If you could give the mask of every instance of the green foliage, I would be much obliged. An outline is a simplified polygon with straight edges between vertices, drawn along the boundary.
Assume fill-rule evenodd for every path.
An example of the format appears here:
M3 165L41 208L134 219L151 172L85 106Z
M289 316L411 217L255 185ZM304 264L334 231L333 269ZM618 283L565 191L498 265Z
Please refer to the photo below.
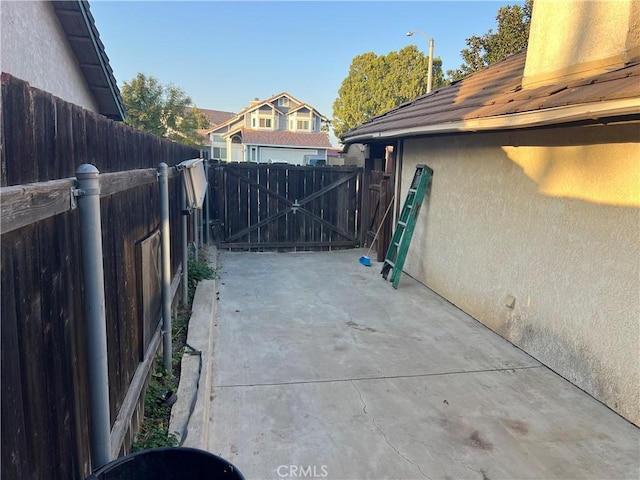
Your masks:
M338 91L338 96L333 105L333 127L336 136L340 137L348 130L357 126L373 117L426 93L427 84L428 56L423 55L415 45L410 45L397 52L393 51L386 55L379 55L369 52L356 56L352 61L349 72ZM433 90L444 84L441 59L433 58Z
M216 272L207 262L204 258L200 257L196 261L194 255L190 253L188 263L188 288L189 302L191 302L193 298L197 284L202 280L215 278Z
M185 144L196 146L202 145L202 139L197 130L208 127L209 123L205 115L195 107L191 109L192 101L183 90L171 84L163 85L154 77L138 73L136 77L128 82L124 82L121 93L127 112L125 123L135 128Z
M464 63L457 69L447 71L448 81L455 81L497 62L514 53L526 48L528 41L533 0L526 0L524 6L512 5L499 8L496 18L498 30L494 33L491 29L482 36L474 35L466 39L467 48L460 51Z
M169 390L175 390L173 383L164 373L153 373L147 388L145 400L145 417L140 429L136 435L136 439L132 446L132 452L153 448L171 446L178 446L178 440L175 434L169 432L169 422L171 411L171 407L164 404L162 401ZM158 356L156 360L157 369L161 371L162 357Z
M179 442L177 436L169 430L171 407L164 404L163 400L168 391L176 392L179 384L181 361L186 344L191 302L198 282L202 280L215 278L215 269L211 268L204 257L199 257L197 262L191 252L188 265L189 271L188 289L189 293L189 301L187 306L179 309L177 315L172 322L172 376L167 375L164 370L163 357L159 354L155 359L155 373L152 374L146 391L144 419L132 447L132 452L143 450L151 448L177 446Z

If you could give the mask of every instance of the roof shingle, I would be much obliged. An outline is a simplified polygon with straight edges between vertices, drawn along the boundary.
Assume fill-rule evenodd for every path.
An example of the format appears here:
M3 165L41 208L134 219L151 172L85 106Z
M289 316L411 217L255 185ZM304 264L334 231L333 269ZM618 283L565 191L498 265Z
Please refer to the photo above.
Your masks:
M289 146L298 147L325 148L330 148L331 145L327 134L323 132L315 133L305 133L285 131L262 131L247 129L242 129L243 143L257 145Z
M640 62L635 62L616 70L579 79L524 90L521 88L526 57L526 49L501 61L450 85L401 105L376 117L345 133L342 138L345 143L357 141L360 136L406 129L450 124L456 122L504 116L519 113L540 111L560 107L593 103L612 100L640 98ZM640 114L640 100L637 108Z

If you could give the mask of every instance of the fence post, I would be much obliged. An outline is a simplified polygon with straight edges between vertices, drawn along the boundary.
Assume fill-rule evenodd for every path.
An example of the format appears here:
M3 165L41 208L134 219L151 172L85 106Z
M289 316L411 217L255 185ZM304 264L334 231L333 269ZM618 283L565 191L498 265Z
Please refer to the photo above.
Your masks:
M181 182L181 200L183 209L182 214L181 230L182 236L182 291L181 296L183 305L188 304L188 238L187 231L188 225L187 221L188 213L186 195L184 182Z
M207 180L207 188L205 196L205 219L204 223L205 235L205 242L208 246L210 242L210 213L209 184L209 162L206 158L204 162L205 172L205 177Z
M194 254L194 258L197 263L198 260L198 248L199 250L198 241L199 236L198 219L198 209L193 209L191 213L193 222L193 234Z
M169 206L168 175L168 165L162 161L158 168L158 173L160 193L161 233L162 282L161 286L162 298L163 342L163 361L166 374L170 377L172 376L172 342L171 295L170 278L171 274L170 245Z
M90 164L81 164L76 171L77 187L74 193L78 198L77 202L79 211L83 277L85 296L84 309L87 325L87 356L89 387L90 451L93 470L111 461L110 446L110 412L105 302L102 240L100 206L100 182L98 169Z
M199 209L198 210L198 224L199 230L198 229L199 237L198 235L199 245L200 249L203 245L204 229L204 203L203 206Z

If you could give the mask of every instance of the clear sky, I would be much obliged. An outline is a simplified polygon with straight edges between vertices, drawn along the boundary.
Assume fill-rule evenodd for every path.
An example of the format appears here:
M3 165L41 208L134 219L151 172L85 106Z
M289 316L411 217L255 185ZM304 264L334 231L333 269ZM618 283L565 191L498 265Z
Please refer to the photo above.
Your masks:
M408 2L376 1L160 1L110 1L92 0L90 7L119 86L135 77L138 72L157 77L161 83L172 83L184 90L200 108L238 112L256 97L263 99L284 91L313 106L322 114L331 118L333 101L355 55L371 51L382 55L415 43L422 52L428 52L428 41L423 35L405 36L409 30L422 30L436 41L434 56L442 58L444 70L456 68L461 64L460 51L466 47L465 39L474 34L481 35L496 27L495 16L500 6L524 2L516 1L414 1Z

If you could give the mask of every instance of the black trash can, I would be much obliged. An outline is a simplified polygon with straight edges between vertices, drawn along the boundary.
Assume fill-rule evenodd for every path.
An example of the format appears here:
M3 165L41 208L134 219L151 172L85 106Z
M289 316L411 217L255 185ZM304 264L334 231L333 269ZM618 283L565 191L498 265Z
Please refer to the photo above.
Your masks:
M94 471L86 480L245 480L240 471L231 463L215 455L205 451L186 447L167 447L145 450L119 458Z

